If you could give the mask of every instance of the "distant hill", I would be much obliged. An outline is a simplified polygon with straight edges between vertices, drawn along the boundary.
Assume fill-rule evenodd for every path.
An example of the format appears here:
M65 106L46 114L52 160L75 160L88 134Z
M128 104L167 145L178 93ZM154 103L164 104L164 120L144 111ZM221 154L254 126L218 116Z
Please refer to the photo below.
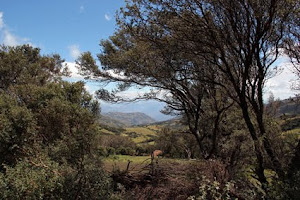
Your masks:
M107 113L103 113L102 115L107 118L110 119L117 121L126 126L134 126L147 124L154 123L155 121L154 119L147 115L143 113L139 112L128 113L116 112L109 112Z
M174 118L169 120L157 122L155 122L151 124L148 125L153 125L163 127L167 127L171 129L184 129L185 126L181 123L181 118L179 117Z
M295 98L290 98L285 100L281 100L280 103L280 105L278 111L278 115L284 115L282 114L289 115L299 115L300 113L300 99L293 97Z
M124 128L126 125L120 121L112 118L108 116L102 114L99 121L100 124L103 125L111 127L122 128Z

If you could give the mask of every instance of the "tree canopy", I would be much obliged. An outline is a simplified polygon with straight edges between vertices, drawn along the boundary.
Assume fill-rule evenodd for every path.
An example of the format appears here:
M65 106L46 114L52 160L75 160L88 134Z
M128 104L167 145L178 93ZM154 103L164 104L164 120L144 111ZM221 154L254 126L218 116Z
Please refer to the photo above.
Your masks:
M109 194L110 188L108 179L102 170L99 158L94 158L96 148L92 145L99 128L97 123L99 112L99 105L85 89L83 82L69 83L61 80L62 62L58 55L50 56L42 56L39 49L26 45L14 47L1 47L0 52L0 153L0 199L61 199L72 198L90 199L105 198Z
M118 88L110 93L102 89L97 93L106 100L116 101L125 100L117 96L117 92L123 91L131 86L150 87L154 89L133 99L156 99L167 103L166 112L178 111L186 117L191 132L195 135L201 148L201 142L200 122L206 122L203 114L206 104L215 98L213 112L225 111L232 102L238 103L252 140L257 162L256 173L261 184L267 182L264 171L267 160L271 160L273 168L280 177L284 177L283 167L270 143L266 130L263 95L264 85L267 79L275 73L274 63L280 57L285 47L289 47L291 55L295 57L299 52L291 50L299 48L296 40L299 28L297 21L299 17L299 1L277 0L260 1L255 0L239 1L216 0L212 1L200 0L173 1L165 0L146 1L142 0L127 1L126 7L121 9L117 18L118 28L114 35L107 40L101 41L102 51L98 56L102 66L101 70L94 68L89 68L86 62L78 62L83 69L93 71L94 77L101 77L102 81L119 82ZM215 115L216 122L221 115ZM218 128L217 122L214 128ZM85 54L79 60L84 58Z

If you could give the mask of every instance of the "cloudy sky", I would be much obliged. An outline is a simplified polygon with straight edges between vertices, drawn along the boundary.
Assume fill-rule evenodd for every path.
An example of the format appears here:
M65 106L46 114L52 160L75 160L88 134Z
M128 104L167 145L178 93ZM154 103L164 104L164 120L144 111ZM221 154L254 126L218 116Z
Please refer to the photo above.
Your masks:
M11 1L2 1L0 7L0 43L12 46L23 44L29 44L41 48L42 54L46 54L59 53L72 67L75 60L81 52L90 51L95 57L100 51L99 43L103 39L107 39L115 30L115 14L117 9L125 5L124 0L55 0L49 1L25 0L15 0ZM284 99L294 95L295 92L290 89L291 81L295 79L289 67L288 61L283 58L280 64L283 70L279 75L271 79L267 83L267 87L265 91L266 98L269 92L273 92L276 98ZM123 104L111 105L106 103L102 103L102 112L114 111L133 112L139 111L144 112L160 121L168 118L158 111L164 107L162 103L151 101L147 102L140 102L133 104ZM89 82L86 87L90 92L94 92L99 86L97 83ZM73 82L81 78L74 74Z

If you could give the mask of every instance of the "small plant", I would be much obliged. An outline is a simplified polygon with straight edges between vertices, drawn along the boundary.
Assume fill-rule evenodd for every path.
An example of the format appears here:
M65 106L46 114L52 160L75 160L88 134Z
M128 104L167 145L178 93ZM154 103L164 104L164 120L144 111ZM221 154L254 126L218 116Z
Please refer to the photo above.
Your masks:
M235 185L231 182L227 182L223 187L217 180L211 181L203 176L203 182L199 188L198 194L195 195L188 198L190 200L205 200L212 199L225 200L229 200L238 199L231 196L231 190L234 186Z

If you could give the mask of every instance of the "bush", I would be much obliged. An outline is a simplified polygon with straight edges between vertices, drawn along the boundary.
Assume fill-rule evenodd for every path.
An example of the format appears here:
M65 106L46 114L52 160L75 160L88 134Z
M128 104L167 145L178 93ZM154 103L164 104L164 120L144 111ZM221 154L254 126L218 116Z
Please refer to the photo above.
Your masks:
M221 184L217 181L211 181L207 179L204 177L201 185L199 188L199 193L195 195L188 198L190 200L205 200L212 199L227 200L231 200L238 199L233 197L232 196L230 191L234 186L234 184L230 182L228 182L224 185L226 186L221 187Z
M126 148L127 147L134 149L136 148L136 144L128 137L123 136L111 135L102 135L96 142L95 140L96 145L99 145L107 148L110 147L117 149L122 147Z
M25 160L18 162L14 168L7 166L5 168L5 173L0 173L0 199L57 199L63 192L63 187L64 177L60 175L59 168L58 164L53 162L48 159L41 160L37 159L25 159Z
M104 199L109 199L112 193L112 184L111 180L101 167L94 167L97 166L101 166L97 159L87 159L83 164L84 166L82 170L76 171L67 170L64 175L65 179L63 187L64 195L61 199L97 199L101 200Z
M116 150L116 154L125 155L131 155L131 156L135 155L135 150L131 148L127 147L121 147Z
M268 188L268 198L270 199L279 200L286 199L291 200L295 200L299 199L300 195L300 170L290 174L286 178L286 180L282 181L281 181L276 178L272 179L272 181Z
M138 156L142 156L146 154L148 155L152 152L148 152L148 149L146 147L142 146L138 146L136 149L136 155Z
M106 150L107 150L107 154L110 155L115 155L116 153L116 152L115 148L111 147L107 147Z
M87 159L83 164L83 169L76 169L72 168L67 165L60 165L52 161L46 157L35 158L25 159L17 163L15 167L5 166L5 172L0 173L0 199L77 199L75 198L84 199L109 199L112 192L111 181L107 174L103 171L101 167L94 167L97 166L101 166L98 160Z
M107 157L109 155L107 149L105 147L101 147L101 146L97 148L96 153L97 151L97 156L103 157Z
M134 156L136 153L135 149L134 149L127 147L126 150L126 155Z

